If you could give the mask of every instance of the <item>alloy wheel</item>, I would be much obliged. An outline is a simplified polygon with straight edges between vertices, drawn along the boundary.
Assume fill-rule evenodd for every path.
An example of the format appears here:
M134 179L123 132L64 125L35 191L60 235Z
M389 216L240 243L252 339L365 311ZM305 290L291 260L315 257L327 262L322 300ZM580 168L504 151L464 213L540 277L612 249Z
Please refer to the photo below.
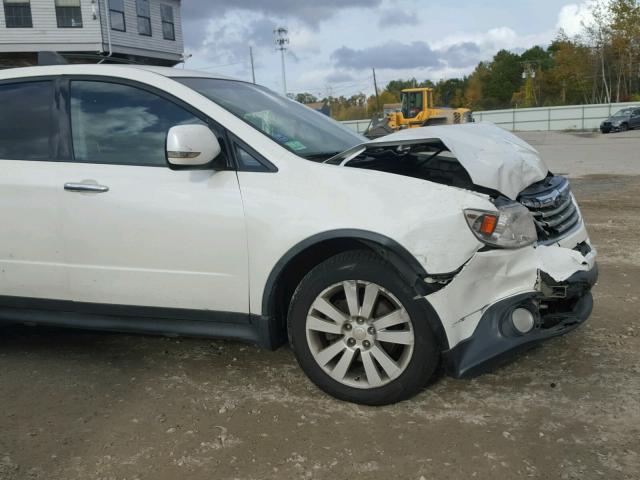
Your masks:
M402 304L391 292L372 282L357 280L348 280L331 285L318 295L309 309L306 320L306 336L309 348L316 362L327 374L340 383L353 387L366 389L380 387L387 384L402 374L410 362L414 347L414 331L410 316Z

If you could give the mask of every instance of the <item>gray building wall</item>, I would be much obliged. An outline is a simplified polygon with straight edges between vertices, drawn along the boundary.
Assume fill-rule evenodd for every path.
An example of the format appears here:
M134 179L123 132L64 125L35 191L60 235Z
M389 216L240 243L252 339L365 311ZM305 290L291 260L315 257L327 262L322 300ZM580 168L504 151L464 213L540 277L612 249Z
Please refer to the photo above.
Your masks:
M180 0L150 0L151 27L152 37L138 34L136 0L124 0L125 8L125 18L126 32L108 30L106 19L107 14L103 14L102 33L104 45L104 50L108 51L109 31L111 35L111 43L113 51L119 53L144 56L150 55L171 60L179 61L182 57L184 51L181 19ZM161 4L171 5L173 7L174 17L175 41L165 40L162 33L162 23L160 9ZM101 12L108 8L108 0L99 0Z
M3 2L0 0L0 52L34 52L46 50L59 51L90 51L97 52L102 49L99 12L96 5L92 5L92 0L81 0L81 8L83 24L83 28L58 28L55 10L54 0L31 0L32 28L7 28L4 16ZM95 19L93 13L95 9Z
M181 20L181 0L150 0L150 8L152 37L138 34L136 0L124 0L126 32L115 31L107 28L109 11L108 0L81 0L81 7L83 23L82 28L58 28L54 0L30 0L33 28L7 28L4 16L4 9L0 0L0 65L33 63L35 56L32 52L47 51L89 53L107 53L111 50L116 57L130 56L139 61L150 63L173 64L178 63L182 58L184 49ZM163 39L160 4L172 5L174 14L175 41Z

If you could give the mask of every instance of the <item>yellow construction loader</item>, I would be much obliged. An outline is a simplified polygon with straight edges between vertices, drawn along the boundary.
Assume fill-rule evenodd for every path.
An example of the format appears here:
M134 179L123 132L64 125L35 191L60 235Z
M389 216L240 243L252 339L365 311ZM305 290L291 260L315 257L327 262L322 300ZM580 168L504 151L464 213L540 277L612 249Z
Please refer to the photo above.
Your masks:
M405 89L401 90L401 106L399 111L392 111L380 118L374 118L365 135L370 138L376 138L406 128L413 128L431 125L441 125L467 123L473 121L470 110L465 108L452 109L450 108L433 106L433 88L422 87Z

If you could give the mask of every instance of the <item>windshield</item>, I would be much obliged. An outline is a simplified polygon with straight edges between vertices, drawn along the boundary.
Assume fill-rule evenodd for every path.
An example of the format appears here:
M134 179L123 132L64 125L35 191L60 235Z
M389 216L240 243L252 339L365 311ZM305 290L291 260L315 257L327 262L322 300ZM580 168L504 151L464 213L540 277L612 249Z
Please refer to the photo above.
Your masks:
M613 117L626 116L632 115L631 114L634 108L625 108L620 110L613 115Z
M240 118L284 147L301 157L321 161L356 145L366 142L367 139L346 128L339 123L297 102L276 94L265 88L254 84L231 80L204 78L177 78L175 80L193 89Z

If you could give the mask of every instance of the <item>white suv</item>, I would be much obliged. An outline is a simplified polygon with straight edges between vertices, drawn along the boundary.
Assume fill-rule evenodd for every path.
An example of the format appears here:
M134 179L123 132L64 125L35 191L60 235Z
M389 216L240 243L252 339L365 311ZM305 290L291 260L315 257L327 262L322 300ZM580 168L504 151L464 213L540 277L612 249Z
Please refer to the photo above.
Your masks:
M591 287L596 281L595 255L567 179L551 174L534 149L509 133L485 123L408 129L370 142L324 116L258 85L187 70L134 66L94 65L58 65L3 70L0 80L0 321L122 331L219 337L254 342L272 350L289 341L303 370L319 387L338 398L366 404L385 404L406 398L423 388L441 361L452 376L472 375L509 353L567 331L585 321L592 309Z

